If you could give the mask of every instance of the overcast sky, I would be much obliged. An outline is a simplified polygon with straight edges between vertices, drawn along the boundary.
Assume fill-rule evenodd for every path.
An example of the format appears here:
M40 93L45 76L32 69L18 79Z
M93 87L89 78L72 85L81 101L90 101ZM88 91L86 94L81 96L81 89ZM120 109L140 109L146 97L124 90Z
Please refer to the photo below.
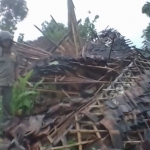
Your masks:
M141 9L144 4L147 0L73 0L74 4L75 4L76 10L77 19L83 19L88 16L88 11L90 10L92 14L90 15L92 19L95 15L99 15L100 17L96 25L97 30L100 31L106 28L107 25L118 30L120 33L130 39L139 47L141 46L142 38L141 40L142 30L147 26L150 21L150 18L146 17L147 16L141 13ZM27 0L27 4L29 9L29 12L27 17L24 21L19 24L18 25L18 29L15 34L16 38L20 32L25 34L25 40L33 40L40 36L41 36L40 32L33 26L34 24L41 28L41 23L46 20L50 20L50 14L54 17L57 22L61 22L67 25L67 18L68 20L67 11L67 0Z

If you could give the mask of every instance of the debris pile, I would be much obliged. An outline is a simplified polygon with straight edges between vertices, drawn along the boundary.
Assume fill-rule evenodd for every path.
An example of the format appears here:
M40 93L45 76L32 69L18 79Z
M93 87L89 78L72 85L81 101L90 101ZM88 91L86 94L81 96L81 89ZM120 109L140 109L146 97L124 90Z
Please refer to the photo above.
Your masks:
M119 32L115 30L110 28L111 29L106 29L99 34L98 39L95 39L95 41L91 41L87 42L84 47L81 51L79 55L75 56L75 47L71 44L70 44L68 40L66 40L56 47L51 48L54 50L53 53L44 50L38 47L24 43L24 44L17 43L14 45L14 49L17 50L19 59L20 68L21 72L26 72L28 68L32 69L34 65L35 66L36 63L39 63L38 60L41 62L41 60L46 60L47 57L48 61L52 61L56 57L58 60L60 55L61 57L60 59L64 58L64 60L66 56L73 58L74 58L74 56L79 60L80 58L84 59L83 58L87 60L86 62L90 61L90 62L94 60L95 59L103 60L116 59L120 59L122 60L131 55L134 53L135 48L130 41L125 39ZM114 39L111 35L115 35ZM62 48L57 48L57 47L61 47ZM91 60L88 59L92 58L91 59ZM113 43L111 42L114 41Z
M44 95L41 94L42 99L44 100L43 105L43 109L45 110L47 105L48 109L50 105L59 103L64 102L71 102L73 99L75 104L76 101L79 103L85 101L83 100L89 98L99 93L102 89L102 88L106 87L114 80L116 76L118 76L123 68L129 64L129 62L115 60L111 60L108 64L106 60L102 60L91 58L78 58L56 57L58 58L53 58L53 62L52 60L48 63L47 64L45 60L39 61L34 67L34 77L29 81L33 84L40 80L44 77L42 84L37 90L39 90ZM41 111L42 105L41 106L42 101L40 101L40 106L39 104L40 109L35 109L39 111ZM45 97L45 95L48 96L48 99L43 97ZM49 96L47 95L49 92ZM80 101L79 102L78 101L79 98Z
M98 36L98 38L94 39L94 43L93 41L88 42L87 48L86 51L88 56L95 55L103 56L104 58L108 58L110 54L111 56L111 58L122 58L120 59L127 58L125 57L132 53L133 53L133 51L131 51L135 49L135 45L134 47L133 44L129 39L125 39L125 37L121 35L118 31L112 28L111 28L106 29L101 31Z
M82 46L82 44L76 43L76 38L79 38L77 33L74 34L72 28L77 29L77 24L74 12L68 7L70 14L69 19L74 18L69 23L74 24L70 28L73 38L73 42L70 42L71 38L68 38L69 34L67 34L58 44L51 42L53 45L50 52L46 46L47 51L31 44L23 43L25 44L16 43L13 48L17 50L20 63L20 72L22 76L32 68L34 73L29 82L33 85L42 79L43 81L36 90L40 91L40 96L35 101L34 109L32 115L20 118L15 117L11 119L10 123L5 129L6 140L2 141L4 146L9 149L12 147L20 149L35 150L63 150L89 150L93 149L110 150L120 150L124 149L129 150L145 150L149 149L150 132L149 131L150 125L149 121L150 115L150 97L149 93L150 87L150 60L146 59L139 52L137 53L132 43L124 37L117 31L113 29L105 29L104 31L100 32L98 36L87 42ZM68 4L73 1L68 0ZM69 5L70 7L73 3Z
M38 150L40 146L44 148L44 147L51 146L51 148L56 145L57 146L64 144L77 147L80 143L75 141L78 137L74 136L75 132L70 134L71 129L75 128L74 123L76 124L77 120L81 118L84 114L90 115L90 113L84 110L91 106L102 91L108 87L122 71L126 66L128 66L131 60L131 53L129 53L130 57L128 56L126 60L110 59L106 59L101 56L97 57L85 57L79 56L75 58L64 56L59 57L50 55L49 57L45 56L41 58L38 56L38 61L28 61L30 68L34 70L34 76L30 79L30 83L33 84L40 80L44 78L42 84L36 89L41 92L39 99L35 100L35 107L33 112L33 116L27 117L22 120L17 118L12 118L11 124L5 129L5 134L12 139L16 138L20 145L30 150ZM87 142L88 133L86 128L82 127L84 131L85 135L83 138L83 146L89 144L93 141L93 142L98 139L94 137L88 137L90 138ZM69 131L69 136L65 138L61 138L65 131L67 135ZM32 57L26 52L25 54L30 57ZM79 117L74 115L77 115L79 113ZM36 53L31 53L34 54L36 55ZM79 126L77 130L79 130ZM94 134L93 132L90 133Z
M93 95L85 98L80 95L73 97L67 97L67 91L66 93L67 100L50 107L46 112L36 115L28 117L25 119L21 120L14 118L11 122L10 126L5 131L8 137L15 138L19 141L19 144L28 149L35 150L42 148L46 150L47 149L57 150L62 149L89 149L89 150L93 148L97 149L120 150L124 148L131 150L135 149L136 150L142 149L147 150L149 143L149 118L150 104L149 99L150 79L149 81L150 73L150 60L144 60L140 55L136 55L133 62L131 61L129 65L118 74L116 74L117 78L109 84L103 84L103 86L100 86L100 91ZM109 79L112 77L110 72L109 76L111 76ZM40 76L44 76L41 73Z
M33 63L40 59L43 59L49 57L51 54L48 52L42 49L35 46L30 45L26 44L15 43L13 46L13 50L17 51L19 62L20 75L22 72L26 72L28 67Z

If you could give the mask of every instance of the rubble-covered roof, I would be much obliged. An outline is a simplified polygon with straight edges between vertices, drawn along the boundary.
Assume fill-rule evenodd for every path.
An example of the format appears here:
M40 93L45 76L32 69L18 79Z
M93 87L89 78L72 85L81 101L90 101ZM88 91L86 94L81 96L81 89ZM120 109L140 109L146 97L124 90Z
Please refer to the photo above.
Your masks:
M37 89L41 93L39 98L35 100L35 105L31 116L27 116L21 119L19 118L12 118L10 125L5 130L5 134L7 138L17 140L18 144L29 150L39 150L41 146L44 149L58 150L63 149L78 149L82 150L94 148L113 150L117 149L120 150L129 146L139 146L140 142L149 136L144 131L148 129L147 126L143 126L143 122L139 116L146 120L149 111L148 100L145 99L137 102L136 99L141 99L141 95L145 92L143 86L143 82L141 74L144 73L144 70L149 70L149 61L145 60L134 51L132 46L116 31L109 29L104 31L99 35L99 39L90 42L81 50L80 55L75 56L73 44L66 40L61 43L61 47L64 51L58 48L56 50L57 54L52 54L36 46L16 43L13 48L18 52L20 64L20 71L24 73L32 69L34 70L34 76L29 81L32 85L44 77L42 84ZM115 39L110 36L115 33ZM145 104L143 100L148 101ZM138 137L134 136L138 133ZM112 45L113 40L114 40L114 44Z
M40 47L32 43L29 44L25 43L15 43L13 49L18 52L20 73L22 75L32 69L34 70L34 74L29 81L29 85L34 85L43 78L42 83L35 89L40 92L40 96L34 100L34 108L30 116L21 116L12 118L9 125L5 129L5 139L3 141L5 148L15 147L22 150L63 150L90 150L94 149L109 150L147 150L149 147L149 142L150 138L149 129L150 103L149 99L150 81L150 61L147 57L143 57L142 53L136 52L134 47L130 41L125 39L119 32L113 29L105 29L99 34L97 38L87 42L83 45L75 42L80 41L80 37L74 38L72 42L68 35L57 44L53 43L54 45L49 52L49 45L46 41L46 48L43 47L45 41L42 36L41 39ZM69 17L69 23L74 23L72 28L77 29L77 23L76 18ZM68 7L69 11L74 15L73 8ZM76 32L73 36L78 36L77 30ZM0 148L3 147L3 144L0 144ZM72 34L74 30L70 28ZM31 87L26 87L30 90Z
M56 50L54 51L51 53L40 48L39 47L28 44L21 44L17 43L14 45L14 49L17 50L19 56L20 68L21 72L25 72L26 68L30 66L32 63L36 63L39 60L47 58L52 58L56 56L59 57L59 56L71 57L71 58L76 57L90 58L105 59L109 59L109 57L113 59L124 59L130 55L134 52L134 47L130 41L125 39L120 33L113 29L106 29L99 34L99 38L94 40L95 41L89 41L89 42L85 44L84 48L81 50L79 55L78 56L74 56L76 55L75 53L76 51L74 46L70 40L68 39L62 42L61 43L61 44L57 46L61 48L51 48ZM112 35L115 35L115 38L112 38ZM113 39L114 41L113 46L112 43Z
M125 67L115 80L109 84L102 83L104 84L99 87L95 95L87 97L76 96L65 98L62 102L51 107L44 113L33 116L23 120L16 119L14 122L12 119L11 125L6 130L7 135L18 138L18 140L22 146L27 147L34 150L38 150L39 147L46 148L54 150L63 149L81 149L85 150L94 148L99 149L103 149L114 150L116 149L121 150L125 148L129 150L138 150L140 149L147 150L148 146L149 135L149 110L150 112L149 98L150 78L150 66L149 60L145 60L137 55L133 62L132 60L128 66L129 67ZM85 80L79 80L83 85ZM71 80L66 82L74 84ZM58 81L59 83L63 82L63 78L62 80ZM95 81L89 85L96 84ZM42 102L40 108L38 109L42 109ZM63 92L67 95L66 91ZM107 70L107 74L108 72L111 70ZM41 73L40 76L44 76ZM110 81L111 76L109 76Z
M88 43L86 51L87 55L99 55L105 58L108 58L111 50L111 58L124 58L131 53L133 53L133 51L135 48L136 47L132 45L134 44L128 39L124 39L126 38L119 33L119 32L114 29L110 28L107 29L103 30L99 33L99 34L97 39L93 42L93 41Z

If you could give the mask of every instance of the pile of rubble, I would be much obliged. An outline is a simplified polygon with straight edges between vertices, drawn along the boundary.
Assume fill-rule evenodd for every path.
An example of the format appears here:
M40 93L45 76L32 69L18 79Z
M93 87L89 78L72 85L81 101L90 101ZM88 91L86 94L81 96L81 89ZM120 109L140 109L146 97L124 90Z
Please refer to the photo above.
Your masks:
M45 78L45 83L52 85L52 84L56 85L61 89L50 90L46 90L42 87L40 87L41 93L44 92L43 96L45 96L45 101L40 101L35 108L35 115L21 119L16 118L12 119L11 123L8 128L6 128L5 133L9 139L13 139L17 140L19 146L22 146L28 150L53 149L51 150L68 149L70 150L75 149L97 149L120 150L124 148L130 150L147 150L149 146L149 115L150 107L149 103L150 75L150 61L142 58L142 56L135 54L122 61L116 60L118 61L110 60L114 63L110 63L114 67L108 67L109 63L107 63L103 60L100 64L100 60L95 66L98 73L94 72L93 68L88 68L89 65L84 65L85 70L88 69L95 74L95 78L99 76L100 80L96 80L89 78L89 72L85 74L77 77L79 71L83 65L75 65L77 61L68 59L63 60L54 58L53 62L51 62L55 67L44 65L34 67L35 69L35 75L33 79L36 80L44 76ZM46 96L52 96L55 91L57 97L46 100ZM63 68L67 63L73 65L71 69ZM69 93L68 89L75 89ZM97 63L93 61L93 66ZM66 71L62 73L62 69ZM91 87L89 91L87 87ZM60 95L60 91L64 96ZM61 101L57 101L60 97ZM51 94L46 95L47 92ZM55 102L52 104L49 102Z
M86 52L88 56L95 55L103 56L105 58L109 58L109 55L112 58L119 58L123 59L130 54L134 52L131 50L135 50L135 46L133 44L129 39L125 39L125 37L121 35L118 31L112 28L106 28L106 29L101 31L98 35L98 38L94 39L94 43L93 41L89 41L87 47Z
M46 61L48 58L48 61L53 61L54 58L61 59L76 58L80 61L79 59L81 58L86 60L86 62L96 59L98 60L119 59L124 59L130 55L134 53L135 47L128 39L126 40L119 32L115 30L110 28L105 30L101 32L97 39L96 38L94 42L92 41L87 42L80 51L78 55L75 54L75 49L74 44L70 43L70 39L65 40L59 43L60 45L55 46L49 51L53 51L52 53L40 48L36 46L31 45L27 43L15 43L13 49L17 50L19 59L20 69L21 72L26 72L28 68L29 69L34 68L32 67L36 65L35 64L39 63L38 60L41 62L41 60ZM111 35L115 35L114 39ZM92 58L91 59L91 60L88 59Z
M89 150L93 149L110 150L120 150L124 149L131 150L147 150L150 145L149 141L150 139L149 124L150 112L150 96L149 92L150 88L150 61L141 54L130 41L125 39L119 32L113 29L106 29L99 33L95 39L81 44L76 44L75 37L73 38L75 42L70 42L71 38L68 38L69 34L62 39L58 44L52 42L53 44L50 51L45 51L49 49L46 45L46 50L27 43L15 43L14 46L18 53L20 64L20 74L23 75L27 72L32 69L34 73L29 82L34 84L43 79L43 81L36 90L40 91L40 96L35 101L34 109L31 116L28 116L20 118L12 118L9 126L5 128L5 138L2 145L0 143L0 149L11 149L13 147L20 150L63 150ZM75 18L69 22L74 22L75 22ZM71 16L75 15L72 11ZM77 32L74 36L78 37ZM73 1L68 0L68 3ZM74 28L76 28L74 23Z

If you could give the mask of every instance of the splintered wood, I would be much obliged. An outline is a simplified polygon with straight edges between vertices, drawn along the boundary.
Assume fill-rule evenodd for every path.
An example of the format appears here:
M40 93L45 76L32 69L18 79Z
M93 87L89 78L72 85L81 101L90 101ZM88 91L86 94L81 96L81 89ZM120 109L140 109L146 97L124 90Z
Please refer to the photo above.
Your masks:
M31 116L23 120L10 121L13 123L4 131L10 136L15 138L28 150L37 150L41 149L48 150L58 150L62 149L71 150L89 150L94 149L123 150L121 149L135 150L144 149L148 144L149 146L148 140L150 140L150 131L149 129L150 125L149 121L150 113L150 96L149 92L150 86L150 61L144 59L140 56L136 55L125 68L120 70L121 74L109 74L107 77L108 82L100 83L92 82L87 86L83 86L79 91L98 84L97 88L93 94L83 96L79 94L75 97L68 93L67 89L61 91L69 101L57 102L57 104L48 106L45 102L46 109L42 113L42 103L40 103L39 111L38 115ZM73 86L73 79L69 78L60 77L55 80L57 84L62 82L64 80ZM38 72L41 77L49 70L52 74L52 69L45 67L42 73ZM61 70L58 62L53 71L57 74L57 69ZM106 77L99 77L97 75L97 79L106 79ZM89 74L87 72L83 79L87 78ZM44 77L49 80L53 77ZM102 73L107 73L111 70L108 69L107 71ZM81 79L80 84L85 84ZM75 67L77 72L80 67L79 68ZM72 58L70 62L73 62Z
M8 147L15 145L28 150L115 150L120 150L124 149L133 150L148 150L150 146L150 125L149 121L150 115L150 96L149 92L150 88L150 61L146 59L134 51L135 48L130 41L125 39L119 32L113 29L106 29L102 31L95 37L91 37L91 41L83 42L78 32L78 23L75 16L74 7L72 0L68 0L68 20L69 30L66 36L65 34L63 39L56 44L52 39L47 36L37 27L36 27L47 39L48 43L43 42L46 47L38 48L35 43L41 43L40 39L30 44L25 42L21 44L16 42L12 48L18 52L20 74L23 76L32 69L34 74L30 80L27 88L31 90L33 86L42 79L42 83L35 89L41 93L34 101L34 109L31 116L11 118L11 123L4 131L7 138L15 141L9 143Z
M150 64L148 60L144 60L139 57L126 68L122 72L116 79L108 88L104 89L102 93L95 96L90 102L91 104L87 106L87 105L80 111L72 113L72 122L70 119L70 124L68 124L69 128L72 125L71 129L66 133L64 129L64 124L59 130L63 129L65 134L62 133L61 139L65 139L69 142L64 144L61 141L51 148L51 150L68 149L78 149L82 150L101 149L111 149L115 148L119 150L129 147L132 149L138 150L139 147L145 150L144 146L148 144L145 140L149 140L149 117L150 106L149 93L147 93L146 88L150 87L150 85L145 84L150 82L149 75L150 77ZM147 99L143 97L147 95ZM58 137L58 135L55 136Z

